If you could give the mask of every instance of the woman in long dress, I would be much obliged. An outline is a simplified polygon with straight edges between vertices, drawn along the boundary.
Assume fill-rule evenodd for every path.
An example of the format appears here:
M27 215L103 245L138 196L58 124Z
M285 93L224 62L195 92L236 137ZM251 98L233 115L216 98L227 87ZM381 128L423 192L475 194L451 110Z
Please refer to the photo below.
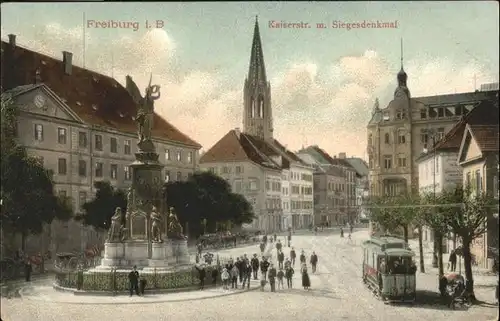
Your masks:
M310 285L311 287L310 280L307 270L307 266L304 264L302 267L302 286L303 286L305 290L310 290Z

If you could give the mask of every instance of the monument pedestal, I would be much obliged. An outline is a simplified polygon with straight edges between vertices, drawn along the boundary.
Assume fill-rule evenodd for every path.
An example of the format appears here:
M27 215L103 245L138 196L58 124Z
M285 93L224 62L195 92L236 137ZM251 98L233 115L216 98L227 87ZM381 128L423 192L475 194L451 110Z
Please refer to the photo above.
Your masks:
M190 258L187 241L186 239L172 239L174 240L170 240L170 242L172 250L172 255L169 259L169 263L172 265L185 265L190 264Z
M169 242L164 241L160 243L152 243L151 257L148 261L148 267L144 269L167 270L169 265L168 258L172 256L172 248Z

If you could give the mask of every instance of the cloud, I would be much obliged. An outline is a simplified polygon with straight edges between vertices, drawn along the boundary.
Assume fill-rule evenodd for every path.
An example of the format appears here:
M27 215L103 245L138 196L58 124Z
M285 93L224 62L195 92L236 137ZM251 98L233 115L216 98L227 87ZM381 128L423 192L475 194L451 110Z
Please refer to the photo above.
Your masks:
M342 152L363 157L366 146L366 126L376 97L380 98L381 107L386 107L392 97L396 84L396 74L400 67L388 63L375 50L367 50L357 55L343 57L329 65L321 65L311 60L295 61L274 75L270 75L273 111L276 137L294 151L305 144L318 144L332 154ZM202 144L206 151L231 128L241 127L242 121L243 95L242 90L245 75L227 75L224 66L205 70L185 70L178 63L178 51L174 37L163 30L153 29L138 39L126 37L113 39L103 45L89 33L85 37L85 63L86 67L114 77L124 85L126 75L131 75L141 89L145 88L152 72L154 84L160 84L162 96L155 106L159 113L178 128ZM474 74L478 84L497 81L494 74L486 68L475 63L458 63L447 57L436 58L423 56L405 63L405 69L409 76L408 84L413 97L457 92L472 91ZM73 52L75 64L82 65L83 37L80 29L64 29L60 24L50 24L25 34L18 34L18 43L61 58L63 49ZM237 78L227 87L228 76Z

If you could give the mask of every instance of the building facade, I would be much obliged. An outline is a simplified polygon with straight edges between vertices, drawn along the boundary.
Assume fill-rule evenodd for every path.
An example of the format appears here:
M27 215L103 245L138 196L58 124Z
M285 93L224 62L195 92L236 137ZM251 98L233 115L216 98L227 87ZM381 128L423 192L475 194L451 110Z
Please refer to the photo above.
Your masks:
M16 45L15 36L9 35L10 43L2 42L2 96L9 96L19 111L17 127L17 138L19 143L26 147L28 154L37 157L43 165L54 172L54 187L57 193L70 198L75 213L81 213L83 204L95 196L94 184L99 181L108 181L117 188L125 189L130 187L132 174L129 166L135 159L134 154L137 150L138 139L133 118L137 107L127 90L114 79L73 65L71 52L64 52L62 61ZM198 165L198 151L202 147L155 113L153 136L154 143L161 162L165 165L164 173L165 181L185 179L195 171ZM43 242L54 252L76 250L83 250L92 244L104 242L101 234L74 221L64 223L54 222L48 230ZM36 236L27 241L34 246L40 242Z
M499 129L498 125L467 125L463 137L458 157L458 163L463 169L463 186L469 186L472 190L472 196L482 193L495 198L498 203L499 194L498 190L499 160ZM499 237L498 206L489 209L484 234L473 241L471 251L475 258L476 263L483 268L492 268L494 256L493 250L498 249L499 243Z
M490 99L496 95L496 91L477 92L412 98L407 85L408 76L401 65L401 69L397 75L397 87L394 94L394 98L386 108L381 109L377 98L372 114L372 118L367 126L367 149L369 160L370 194L376 196L388 196L411 192L418 193L418 167L416 160L421 154L424 149L429 149L432 144L442 139L451 128L479 102Z
M268 232L272 232L284 229L286 224L291 224L292 229L303 228L313 221L312 190L313 183L312 179L313 169L290 151L274 137L272 108L271 103L271 86L267 79L258 21L255 22L254 32L248 74L244 81L243 116L243 132L238 128L230 131L205 153L200 159L200 167L205 170L223 167L230 163L241 162L255 167L255 175L259 182L256 193L260 195L261 202L255 202L253 208L257 216L252 226ZM283 214L284 204L289 204L286 218ZM288 191L284 202L283 197L283 190ZM286 178L285 188L282 182Z
M282 173L281 185L282 187L281 199L282 201L282 209L283 213L282 220L283 220L281 225L284 229L292 226L293 219L292 214L291 205L290 174L290 170L284 169L283 168Z
M359 218L366 218L368 214L366 209L364 208L364 204L369 194L369 184L368 177L369 171L367 163L363 159L355 157L346 158L346 160L354 169L356 173L355 176L355 205L356 211L355 222L359 222Z

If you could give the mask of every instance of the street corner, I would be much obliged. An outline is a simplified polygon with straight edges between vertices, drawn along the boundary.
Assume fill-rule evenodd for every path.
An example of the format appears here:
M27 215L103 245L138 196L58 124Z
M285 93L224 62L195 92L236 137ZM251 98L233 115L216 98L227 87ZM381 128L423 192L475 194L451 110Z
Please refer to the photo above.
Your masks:
M183 292L176 292L165 294L145 294L144 296L112 295L75 295L72 293L56 291L52 286L32 285L23 286L18 289L19 297L25 300L49 303L75 304L88 305L148 304L174 302L193 301L202 300L240 294L258 289L260 285L258 281L252 281L249 288L227 289L223 289L222 286L214 287L208 287L204 289L195 289Z

